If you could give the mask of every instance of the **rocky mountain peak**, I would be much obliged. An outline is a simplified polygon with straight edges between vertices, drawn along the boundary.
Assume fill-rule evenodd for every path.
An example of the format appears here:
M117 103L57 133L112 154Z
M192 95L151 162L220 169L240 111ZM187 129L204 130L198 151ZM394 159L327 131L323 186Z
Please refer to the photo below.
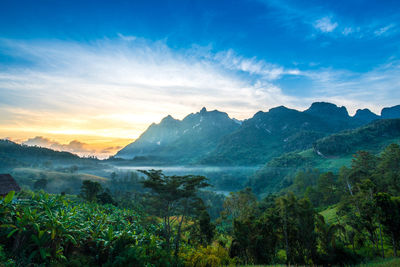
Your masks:
M332 117L346 119L349 117L347 109L344 106L340 107L332 103L326 102L315 102L310 106L311 107L303 112L311 114L320 117Z

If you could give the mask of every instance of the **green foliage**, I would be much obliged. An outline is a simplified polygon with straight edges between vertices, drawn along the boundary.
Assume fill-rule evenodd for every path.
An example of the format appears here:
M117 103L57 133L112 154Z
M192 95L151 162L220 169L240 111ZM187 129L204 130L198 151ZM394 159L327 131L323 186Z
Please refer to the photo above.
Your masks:
M34 165L38 166L41 165L45 167L52 167L48 164L54 165L54 163L61 163L65 164L67 163L74 164L78 163L91 164L95 163L98 160L92 159L83 159L78 157L78 156L68 152L60 152L45 148L35 146L31 146L21 145L15 143L7 140L0 140L0 169L6 169L18 167L26 167Z
M29 199L19 200L14 204L8 201L0 201L0 242L7 248L5 253L15 259L18 265L27 266L31 264L62 265L69 263L80 262L89 266L97 265L112 266L125 266L132 263L136 266L143 266L151 264L159 266L171 261L170 256L162 250L164 241L155 234L159 229L157 225L146 225L135 211L129 210L122 210L112 206L106 206L69 199L59 196L55 196L39 193L34 195Z
M379 193L375 195L375 201L379 209L379 214L378 219L384 227L384 229L392 239L392 244L393 248L394 256L397 256L397 251L400 246L400 197L392 197L386 193Z
M95 202L97 198L97 195L103 190L101 185L100 183L88 180L86 180L82 182L81 193L80 195L86 200L91 202Z
M233 265L235 261L229 257L228 251L224 248L217 244L211 245L213 246L200 247L191 250L186 253L182 253L180 256L185 260L185 266L191 267L195 266L196 267L215 267Z
M370 149L375 147L367 147L370 146L381 146L383 142L386 145L390 145L386 142L392 138L397 138L400 134L400 119L387 119L385 120L379 120L371 123L363 127L358 128L354 130L350 130L328 136L319 140L313 145L315 151L317 151L325 156L335 156L347 153L354 153L356 148L360 149L360 145L363 145Z
M210 217L207 211L203 210L195 220L197 220L189 227L190 229L190 234L189 241L193 244L199 244L203 246L207 246L207 245L211 244L212 241L215 234L215 226L211 221Z
M140 171L148 177L143 182L144 187L151 189L148 199L155 215L162 217L164 227L163 230L163 235L166 241L166 250L169 252L171 248L170 245L171 239L173 239L174 247L174 253L176 260L177 260L180 249L180 244L182 240L182 227L184 220L189 218L199 212L199 210L204 212L205 207L202 201L197 194L199 190L208 186L207 179L203 176L188 175L186 176L170 176L164 175L160 170L151 170L147 171ZM175 231L174 227L175 222L177 225Z
M237 192L231 192L229 196L225 200L224 205L223 203L224 208L223 215L227 219L231 221L235 219L244 219L248 218L253 215L256 211L256 204L257 198L252 191L251 188L246 188L242 190Z

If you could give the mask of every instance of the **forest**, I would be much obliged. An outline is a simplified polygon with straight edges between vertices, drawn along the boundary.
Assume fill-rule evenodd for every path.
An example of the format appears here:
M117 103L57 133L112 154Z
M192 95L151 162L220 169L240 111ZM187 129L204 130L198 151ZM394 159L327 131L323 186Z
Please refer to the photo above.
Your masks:
M120 180L114 173L110 183L103 183L93 180L83 180L78 194L61 193L57 194L46 193L47 179L38 179L31 190L25 189L17 193L12 191L0 201L0 261L2 266L218 266L263 264L268 265L282 264L299 265L354 265L384 259L391 264L399 264L398 256L400 247L400 153L399 144L390 144L378 155L363 150L354 154L350 166L343 166L337 173L308 168L297 172L292 182L278 192L261 197L250 188L230 193L227 197L205 190L210 187L207 177L197 175L167 175L159 170L145 170Z

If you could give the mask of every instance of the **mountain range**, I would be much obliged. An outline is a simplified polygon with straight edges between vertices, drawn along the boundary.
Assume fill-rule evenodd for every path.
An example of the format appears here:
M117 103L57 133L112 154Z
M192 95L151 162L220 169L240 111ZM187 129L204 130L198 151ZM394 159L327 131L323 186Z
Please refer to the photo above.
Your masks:
M273 108L266 112L259 111L251 118L243 121L239 121L231 118L225 113L216 110L208 111L204 108L199 112L190 114L182 120L175 119L169 115L163 119L157 124L153 123L139 138L119 151L114 158L130 159L139 164L196 164L219 165L260 165L275 157L287 152L305 150L311 148L318 140L336 133L361 127L375 120L394 118L400 118L400 105L383 109L380 116L367 109L358 110L353 117L348 114L346 107L339 107L332 103L316 102L303 112L281 106Z

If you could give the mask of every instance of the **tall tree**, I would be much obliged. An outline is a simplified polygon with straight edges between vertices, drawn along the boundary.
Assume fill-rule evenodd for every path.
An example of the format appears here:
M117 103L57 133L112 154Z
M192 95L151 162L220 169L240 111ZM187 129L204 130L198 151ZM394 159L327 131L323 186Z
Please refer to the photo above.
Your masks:
M144 187L151 189L150 200L156 215L162 217L164 226L163 232L166 242L166 246L169 251L171 248L171 239L174 244L174 254L177 259L180 247L183 221L193 214L198 211L198 208L204 206L201 199L197 195L198 191L202 188L209 186L210 185L206 182L207 178L203 176L192 175L180 176L168 176L163 174L161 170L151 170L147 171L140 171L148 177L142 182Z
M388 192L393 195L400 195L400 146L397 144L391 144L382 152L380 161L379 162L377 170L377 183L379 191L384 191Z
M244 189L237 192L231 192L229 196L225 200L224 205L224 214L232 219L239 219L243 220L253 215L256 210L257 196L253 193L251 188L248 187Z
M392 197L386 193L379 193L375 196L375 200L379 209L379 220L384 227L384 229L388 234L392 240L392 244L393 248L394 256L397 256L397 251L399 247L400 239L400 197Z

